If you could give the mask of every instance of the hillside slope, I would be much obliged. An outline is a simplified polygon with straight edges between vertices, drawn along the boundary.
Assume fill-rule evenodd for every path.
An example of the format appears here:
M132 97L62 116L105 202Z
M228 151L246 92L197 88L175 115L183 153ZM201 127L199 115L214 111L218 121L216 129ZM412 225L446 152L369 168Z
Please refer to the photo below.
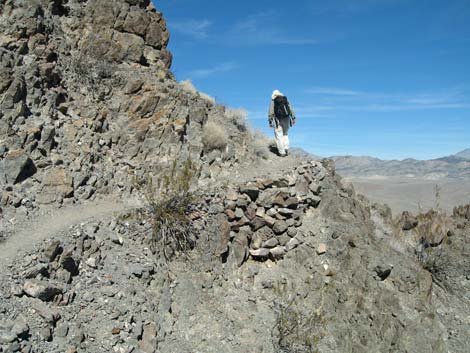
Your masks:
M413 159L395 160L383 160L376 158L365 156L360 157L352 156L338 156L332 157L336 164L339 173L345 176L356 177L386 176L401 177L405 176L410 177L423 178L431 180L436 180L446 178L466 179L470 178L470 163L468 153L468 149L454 155L430 160L417 160Z

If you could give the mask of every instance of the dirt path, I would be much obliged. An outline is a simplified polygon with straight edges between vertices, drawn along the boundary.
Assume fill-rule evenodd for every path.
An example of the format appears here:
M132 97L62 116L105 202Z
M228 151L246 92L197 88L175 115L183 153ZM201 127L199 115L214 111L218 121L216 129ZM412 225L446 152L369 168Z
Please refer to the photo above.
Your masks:
M22 253L32 249L34 245L49 237L66 229L75 224L94 218L98 219L101 217L124 211L129 209L137 207L131 203L125 204L116 200L107 199L109 200L101 200L90 203L53 210L48 214L39 216L35 219L27 223L20 225L14 233L3 242L0 243L0 268L3 268L14 260L14 258Z
M280 157L272 153L267 160L260 160L254 167L252 164L246 165L241 165L238 170L233 171L234 179L241 183L250 181L256 178L261 178L265 177L272 178L279 176L285 175L286 171L290 171L310 158L293 154L286 157Z
M138 206L136 201L125 203L121 200L109 199L76 206L71 206L61 209L50 210L49 213L38 216L34 219L25 223L19 224L17 228L6 240L0 243L0 268L5 268L5 266L13 262L14 258L30 250L38 243L76 224L91 219L97 219ZM289 170L303 162L306 159L295 155L284 158L275 155L271 155L269 159L261 161L256 167L242 165L232 174L238 182L245 182L253 179L257 177L273 177L284 174L285 170Z

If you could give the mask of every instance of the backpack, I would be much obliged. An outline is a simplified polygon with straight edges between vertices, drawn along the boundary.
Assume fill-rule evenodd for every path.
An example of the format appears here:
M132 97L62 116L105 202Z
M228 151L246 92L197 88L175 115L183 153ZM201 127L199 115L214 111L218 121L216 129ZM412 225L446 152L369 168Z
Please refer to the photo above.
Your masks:
M288 118L291 114L288 102L287 97L283 96L277 96L274 100L274 111L276 118L281 119Z

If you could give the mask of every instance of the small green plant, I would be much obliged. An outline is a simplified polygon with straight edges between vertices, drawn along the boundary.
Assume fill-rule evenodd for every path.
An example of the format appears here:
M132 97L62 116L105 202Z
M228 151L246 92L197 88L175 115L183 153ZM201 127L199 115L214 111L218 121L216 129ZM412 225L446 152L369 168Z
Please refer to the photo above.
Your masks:
M147 214L152 225L152 231L151 242L152 250L162 252L165 260L169 260L179 253L185 253L194 248L196 240L196 235L189 214L191 210L191 206L197 201L191 189L194 179L198 175L198 170L195 166L192 161L188 159L179 169L176 159L172 164L171 168L154 182L154 179L150 174L146 179L136 183L137 188L142 192L147 204Z

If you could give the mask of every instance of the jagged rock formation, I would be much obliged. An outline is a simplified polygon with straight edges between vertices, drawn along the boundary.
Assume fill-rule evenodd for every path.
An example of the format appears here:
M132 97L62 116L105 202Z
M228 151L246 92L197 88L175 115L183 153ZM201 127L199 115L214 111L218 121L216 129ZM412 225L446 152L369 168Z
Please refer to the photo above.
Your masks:
M0 76L0 182L2 186L1 205L18 207L26 204L29 208L46 204L70 203L91 198L94 194L129 193L132 189L132 176L140 177L149 169L155 174L175 160L192 159L203 168L202 174L208 179L227 169L238 160L250 159L250 154L243 145L250 137L232 121L224 121L224 108L181 88L169 70L173 58L167 48L169 36L164 19L148 0L96 0L84 1L40 0L30 1L8 0L0 3ZM205 157L210 152L202 143L202 130L208 119L223 124L227 135L227 146L220 153Z
M371 204L342 182L331 160L316 161L306 157L271 158L264 169L253 154L249 133L235 121L225 121L224 108L185 90L173 80L170 70L171 56L166 49L168 35L163 17L146 0L38 0L34 1L6 0L0 6L2 35L0 39L0 140L2 203L6 210L71 203L110 192L127 197L135 192L131 181L148 173L158 179L160 168L191 158L198 168L198 196L189 213L195 233L194 248L165 261L160 249L151 246L155 231L152 220L130 212L113 217L97 217L65 226L30 249L27 243L12 261L0 257L0 352L143 352L147 353L200 352L393 352L408 353L469 351L470 333L469 206L456 208L452 217L432 213L421 215L404 214L397 224L386 207ZM222 126L228 140L213 150L203 143L203 132L209 121ZM242 176L242 161L249 167Z

